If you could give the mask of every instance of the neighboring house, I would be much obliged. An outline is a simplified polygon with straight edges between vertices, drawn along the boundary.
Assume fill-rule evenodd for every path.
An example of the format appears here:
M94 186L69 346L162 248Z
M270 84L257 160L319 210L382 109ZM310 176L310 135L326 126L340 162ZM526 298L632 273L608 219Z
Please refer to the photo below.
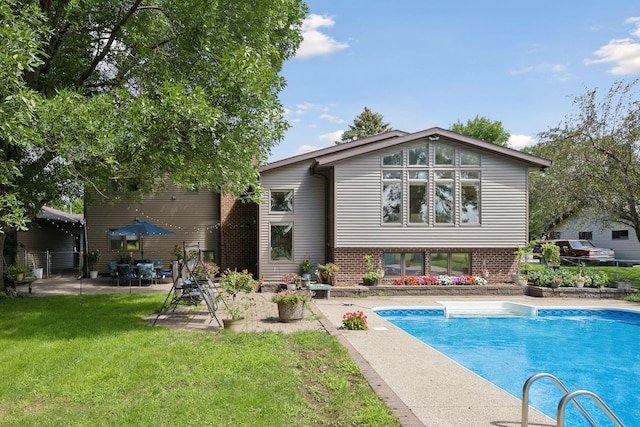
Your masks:
M16 262L25 262L31 268L43 268L46 274L79 269L79 254L83 247L84 235L84 223L82 214L70 214L53 208L43 207L41 211L32 222L28 224L28 231L17 231L17 245Z
M151 260L156 259L162 260L165 267L169 268L169 262L174 258L171 252L176 245L181 249L184 242L192 250L199 246L205 260L213 261L223 269L246 269L256 272L256 204L241 203L232 198L208 191L191 191L182 189L174 185L169 185L167 189L156 194L146 195L139 201L123 200L116 202L101 199L85 204L88 250L98 249L102 254L96 269L102 274L108 272L107 261L117 261L120 255L132 254L134 259L141 259L143 250L145 259ZM128 225L139 219L172 231L173 234L148 237L128 236L124 237L112 237L109 232Z
M632 227L618 223L612 222L605 219L598 219L595 215L582 212L569 216L550 227L547 231L548 236L555 238L570 239L584 239L591 240L594 245L600 247L613 249L617 260L632 261L640 262L640 246L635 231Z
M396 131L335 146L271 163L261 168L261 185L265 191L259 210L258 235L258 274L268 281L278 281L283 273L300 271L299 264L308 256L314 265L331 261L340 265L337 282L360 283L366 268L363 256L371 254L376 268L384 268L386 281L402 275L431 274L479 274L488 269L491 282L509 281L509 272L517 269L514 250L528 242L528 171L552 166L549 160L436 128L414 133Z

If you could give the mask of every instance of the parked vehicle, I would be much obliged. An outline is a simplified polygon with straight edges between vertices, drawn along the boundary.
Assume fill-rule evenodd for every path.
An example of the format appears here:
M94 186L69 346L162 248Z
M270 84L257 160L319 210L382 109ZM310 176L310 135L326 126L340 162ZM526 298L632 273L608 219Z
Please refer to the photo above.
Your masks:
M540 254L543 243L555 243L560 249L560 253L563 264L598 264L611 262L615 260L615 252L611 249L596 247L590 240L576 239L558 239L552 240L542 241L533 248L534 253Z

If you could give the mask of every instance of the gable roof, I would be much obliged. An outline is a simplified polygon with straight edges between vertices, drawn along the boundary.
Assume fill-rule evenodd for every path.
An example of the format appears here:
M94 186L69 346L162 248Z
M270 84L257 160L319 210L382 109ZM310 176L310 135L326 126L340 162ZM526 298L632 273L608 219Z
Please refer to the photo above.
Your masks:
M433 127L419 132L411 133L400 131L394 131L337 145L281 160L266 165L261 168L262 172L303 161L312 160L319 166L325 165L374 151L426 138L433 141L444 139L501 156L526 163L531 167L540 168L548 168L554 163L550 160L480 140L437 127Z
M78 224L82 225L84 217L84 214L69 214L59 210L45 206L41 210L39 214L37 214L36 219L74 224Z

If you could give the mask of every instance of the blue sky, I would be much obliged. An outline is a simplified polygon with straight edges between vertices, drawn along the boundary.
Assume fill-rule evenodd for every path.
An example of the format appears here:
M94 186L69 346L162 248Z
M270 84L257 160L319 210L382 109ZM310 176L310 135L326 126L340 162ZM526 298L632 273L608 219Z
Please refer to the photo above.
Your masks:
M477 115L500 121L512 135L510 143L516 150L536 142L537 134L560 123L564 117L573 112L571 97L592 88L607 90L615 80L629 80L640 76L640 3L636 0L597 1L593 0L484 1L480 0L308 0L310 11L303 25L304 41L295 57L286 62L281 73L288 83L280 97L291 127L282 142L272 150L271 161L282 159L333 144L366 106L383 116L393 129L413 132L436 126L446 128L458 121L466 122Z

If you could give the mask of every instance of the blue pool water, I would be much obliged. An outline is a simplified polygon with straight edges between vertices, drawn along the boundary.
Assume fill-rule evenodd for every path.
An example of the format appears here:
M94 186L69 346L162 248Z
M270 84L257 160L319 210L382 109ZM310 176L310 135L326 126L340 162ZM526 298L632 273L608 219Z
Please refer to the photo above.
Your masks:
M640 427L640 316L639 312L596 309L538 309L538 317L514 317L502 318L484 317L462 318L445 318L443 309L382 309L375 312L400 328L521 400L523 383L533 374L547 372L559 378L569 390L586 389L598 394L627 427ZM558 402L563 395L549 379L541 379L534 383L530 392L530 404L555 420ZM602 426L614 425L588 398L581 397L577 399ZM585 426L589 425L573 406L569 405L565 413L565 426Z

